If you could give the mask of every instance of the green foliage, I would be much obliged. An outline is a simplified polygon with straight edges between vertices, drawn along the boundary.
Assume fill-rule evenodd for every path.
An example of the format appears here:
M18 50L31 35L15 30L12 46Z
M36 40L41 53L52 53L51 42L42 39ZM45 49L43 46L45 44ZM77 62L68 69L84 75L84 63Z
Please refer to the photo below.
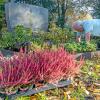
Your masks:
M1 38L0 39L0 48L13 48L18 44L19 44L31 41L32 36L31 38L32 31L29 29L25 28L22 26L17 26L14 31L15 32L5 32L3 33Z
M46 97L45 92L37 94L38 100L47 100L47 95Z
M57 44L58 45L60 43L65 43L67 39L69 39L73 37L74 37L74 33L72 32L70 28L63 28L63 29L59 27L58 27L53 23L49 25L51 26L48 27L50 27L48 32L44 32L42 31L35 33L37 34L33 33L38 37L34 37L36 38L32 41L38 41L36 42L43 43L44 41L48 41L47 40L52 42L53 44Z
M80 87L82 86L78 86L74 91L72 91L71 95L73 98L77 98L79 100L84 100L85 95L86 95L85 91Z
M57 30L57 32L55 33L51 32L45 33L41 35L40 35L43 40L44 41L48 40L52 41L52 43L56 44L60 43L64 43L65 42L67 38L66 33L65 35L62 31L61 33L61 30Z
M4 26L5 28L5 18L4 14L3 5L0 5L0 32Z
M54 34L56 33L56 34L61 34L64 37L65 36L65 39L67 38L67 39L69 39L75 36L74 32L72 31L71 27L68 25L65 28L62 29L61 27L57 27L57 25L54 22L50 23L50 25L49 25L50 28L49 28L49 31ZM66 40L65 41L66 41Z
M7 0L0 0L0 33L1 31L6 29L5 16L5 10L4 5Z
M19 97L15 100L30 100L30 97L29 96L25 96L23 97Z
M0 0L0 4L4 4L6 0Z
M37 43L38 42L32 42L29 49L32 51L41 50L42 50L42 46Z
M57 50L57 46L53 44L51 45L47 44L49 43L44 42L43 44L39 44L36 42L32 42L29 48L29 50L34 51L39 51L47 49L52 50Z
M83 41L79 43L78 43L75 41L70 41L65 44L65 49L69 51L70 52L87 52L96 51L96 43L92 41L89 43L85 42L87 41Z
M88 81L88 79L92 79L90 80L92 81L96 82L95 81L100 79L99 73L98 73L100 69L100 64L99 66L100 62L100 59L94 58L96 59L92 59L90 62L90 60L86 60L84 65L81 69L81 73L82 73L86 76L82 79L85 81Z
M15 33L15 39L18 44L18 42L21 43L26 42L31 40L32 32L32 30L28 28L23 27L22 25L17 25L19 26L16 26L14 31Z
M1 38L0 39L0 48L5 48L9 47L10 48L14 46L15 42L14 38L15 38L13 34L14 33L6 32L4 33L3 33Z

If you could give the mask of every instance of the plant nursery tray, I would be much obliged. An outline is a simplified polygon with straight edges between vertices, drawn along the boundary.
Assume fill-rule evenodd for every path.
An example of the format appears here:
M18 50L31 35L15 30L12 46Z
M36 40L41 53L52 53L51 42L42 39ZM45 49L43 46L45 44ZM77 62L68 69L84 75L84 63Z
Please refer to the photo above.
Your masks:
M50 84L50 83L40 87L27 90L27 91L22 92L22 91L12 95L9 95L8 98L10 100L16 100L17 97L23 96L27 96L31 95L42 92L48 90L52 89L59 88L67 86L71 83L71 80L63 80L65 81L61 81L59 82L54 84ZM6 95L5 94L2 98L4 97L4 99ZM4 100L3 98L2 100ZM0 95L0 97L1 97L1 96Z

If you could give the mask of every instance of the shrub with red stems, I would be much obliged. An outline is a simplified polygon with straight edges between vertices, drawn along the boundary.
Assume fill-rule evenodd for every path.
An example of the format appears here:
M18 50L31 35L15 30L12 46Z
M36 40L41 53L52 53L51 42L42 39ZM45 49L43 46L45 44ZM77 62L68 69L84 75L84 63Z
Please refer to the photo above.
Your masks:
M78 62L77 61L75 58L75 56L67 52L62 48L61 48L56 51L51 51L53 50L49 51L50 50L41 51L38 53L37 54L37 55L39 59L38 58L38 63L40 68L41 78L42 78L46 81L49 82L53 82L58 81L64 78L65 77L67 78L73 76L79 72L80 68L81 67L83 63L83 59L79 59L81 60Z
M21 53L17 54L13 54L15 55L10 58L9 59L1 57L3 58L1 59L0 60L0 87L7 87L25 84L29 84L34 82L35 78L37 79L38 75L39 75L38 72L39 68L37 64L38 63L35 63L34 59L34 55L33 53L29 54L31 53L28 54Z
M79 59L81 60L78 62L77 61L73 55L67 52L62 48L59 48L59 49L55 51L51 50L47 50L36 52L31 52L27 54L22 51L19 53L14 54L12 57L7 59L8 58L2 57L4 56L0 54L0 88L19 86L25 84L34 84L42 80L46 82L51 83L57 82L62 79L65 78L67 79L68 77L73 76L79 72L79 70L83 63L83 59Z

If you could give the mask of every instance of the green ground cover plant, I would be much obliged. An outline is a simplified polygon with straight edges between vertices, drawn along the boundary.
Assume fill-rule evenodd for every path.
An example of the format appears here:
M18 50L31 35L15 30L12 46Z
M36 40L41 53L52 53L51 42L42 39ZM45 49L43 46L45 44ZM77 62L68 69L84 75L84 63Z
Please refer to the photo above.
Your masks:
M96 51L97 46L95 42L93 41L92 41L89 43L85 42L87 41L82 41L79 43L75 41L71 40L73 41L67 41L69 42L65 43L65 46L64 46L67 51L72 52L77 52L78 53L83 52L87 52Z
M0 48L5 48L12 49L17 47L18 45L19 49L22 45L23 44L26 42L30 42L32 37L31 38L32 33L31 29L25 28L22 26L19 26L15 27L15 28L13 32L4 32L1 34L0 41Z

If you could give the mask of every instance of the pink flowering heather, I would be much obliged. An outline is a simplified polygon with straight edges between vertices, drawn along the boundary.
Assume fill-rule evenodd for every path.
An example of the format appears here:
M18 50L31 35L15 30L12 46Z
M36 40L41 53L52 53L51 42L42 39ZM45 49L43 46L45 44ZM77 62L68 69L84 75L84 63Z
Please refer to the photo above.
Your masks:
M33 53L29 54L19 53L20 54L15 54L14 56L9 59L5 59L4 61L4 59L0 59L0 70L1 68L0 75L0 87L7 87L19 85L33 83L36 77L37 79L38 75L38 69L39 71L38 67L39 68L37 64L37 63L34 62L34 57Z
M65 77L67 78L76 74L80 71L79 70L83 63L82 58L78 64L77 61L75 59L74 55L70 54L67 52L62 48L61 48L56 51L51 51L53 50L49 51L47 50L43 51L40 51L38 54L37 52L38 62L40 69L41 79L43 79L48 82L53 82L63 79Z
M22 51L19 53L15 54L10 58L9 59L5 58L1 55L0 58L0 87L7 87L16 86L24 84L31 84L39 82L41 80L45 80L43 81L52 83L60 80L64 78L65 77L67 78L76 74L80 71L79 70L83 63L83 60L81 59L78 64L74 57L74 55L70 54L67 52L62 48L59 49L55 51L51 50L47 50L36 52L31 52L27 54Z

